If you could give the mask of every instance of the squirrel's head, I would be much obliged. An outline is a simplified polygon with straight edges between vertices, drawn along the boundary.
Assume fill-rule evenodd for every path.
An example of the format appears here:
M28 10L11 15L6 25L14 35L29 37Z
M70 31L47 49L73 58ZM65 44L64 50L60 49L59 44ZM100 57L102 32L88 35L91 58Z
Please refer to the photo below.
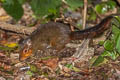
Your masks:
M19 41L20 47L20 60L24 60L29 57L32 53L32 43L30 39L31 38L29 38L25 39L23 41L23 39Z

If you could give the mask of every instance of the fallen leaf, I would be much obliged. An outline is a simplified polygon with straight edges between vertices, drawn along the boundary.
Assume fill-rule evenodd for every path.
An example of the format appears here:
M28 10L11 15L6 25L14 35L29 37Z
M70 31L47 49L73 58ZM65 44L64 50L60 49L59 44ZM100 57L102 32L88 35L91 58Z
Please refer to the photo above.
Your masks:
M5 40L1 40L3 41L0 41L1 46L2 45L7 44L7 41Z
M57 67L59 58L58 60L58 58L51 58L53 59L43 60L42 59L42 63L43 63L47 66L53 69L54 71Z
M8 47L13 48L17 47L19 45L16 43L5 43L7 44L3 44Z

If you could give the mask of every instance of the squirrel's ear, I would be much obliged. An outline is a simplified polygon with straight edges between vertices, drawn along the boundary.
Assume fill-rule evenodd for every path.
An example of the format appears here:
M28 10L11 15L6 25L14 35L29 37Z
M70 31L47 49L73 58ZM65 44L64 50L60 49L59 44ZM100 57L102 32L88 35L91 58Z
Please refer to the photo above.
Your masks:
M22 49L24 46L25 45L26 45L30 46L32 43L30 39L31 38L25 38L27 39L21 38L18 43Z
M18 44L22 44L24 40L24 38L21 38L18 42Z

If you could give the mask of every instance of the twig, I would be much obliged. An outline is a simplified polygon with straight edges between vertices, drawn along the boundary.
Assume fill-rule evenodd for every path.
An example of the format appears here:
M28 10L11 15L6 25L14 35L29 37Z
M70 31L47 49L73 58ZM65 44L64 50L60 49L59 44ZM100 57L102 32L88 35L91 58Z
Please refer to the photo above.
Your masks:
M82 60L80 61L84 61L82 59L87 57L85 56L89 53L87 52L88 50L88 46L90 39L84 39L81 44L78 48L78 51L77 49L75 53L72 57L78 58L72 63ZM83 28L84 30L86 25L86 21L87 7L87 0L84 0L84 10L83 23ZM86 59L86 60L87 60L88 59Z
M86 24L86 20L87 8L87 0L84 0L84 10L83 14L84 12L83 19L83 23L82 26L83 24L83 29L85 29Z

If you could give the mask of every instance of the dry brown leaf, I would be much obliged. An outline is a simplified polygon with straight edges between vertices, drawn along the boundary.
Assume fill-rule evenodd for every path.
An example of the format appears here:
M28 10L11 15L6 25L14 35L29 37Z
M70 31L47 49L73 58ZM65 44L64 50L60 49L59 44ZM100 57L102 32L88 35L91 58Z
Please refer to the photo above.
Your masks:
M43 63L47 66L53 69L53 70L57 68L58 64L58 60L60 59L57 58L51 58L53 59L43 60L42 63Z
M2 40L1 42L0 40L0 44L3 45L7 43L7 41L6 40Z

